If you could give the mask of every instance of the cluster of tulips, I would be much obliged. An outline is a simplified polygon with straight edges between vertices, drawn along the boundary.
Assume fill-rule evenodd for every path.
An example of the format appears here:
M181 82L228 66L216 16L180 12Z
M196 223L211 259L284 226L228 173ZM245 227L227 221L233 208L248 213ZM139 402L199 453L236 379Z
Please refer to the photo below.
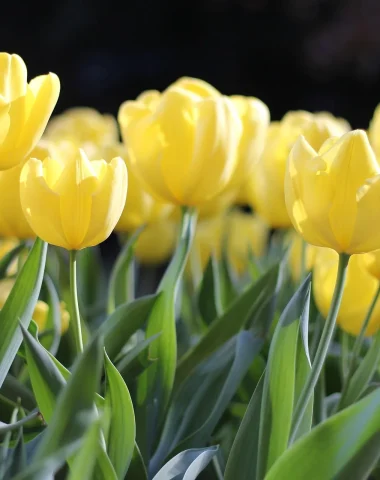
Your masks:
M35 78L28 83L26 66L20 56L0 53L0 230L2 258L15 250L20 243L36 238L69 252L71 309L61 300L61 334L72 328L77 355L81 354L85 344L77 290L77 251L98 245L115 232L121 242L133 240L133 253L139 264L150 265L169 264L158 288L162 294L147 322L146 337L155 339L150 345L150 357L160 360L140 375L136 396L145 409L147 425L158 431L169 404L174 384L177 358L175 309L180 279L193 291L198 290L209 264L225 261L236 282L245 285L264 264L274 243L280 244L294 286L303 283L311 270L313 299L320 314L325 319L308 377L303 386L293 417L293 432L297 432L323 368L337 323L344 332L359 338L354 346L358 355L366 338L373 335L380 329L380 201L380 108L376 110L367 130L351 130L347 121L327 113L289 112L279 121L271 121L268 107L257 98L224 95L203 80L182 77L161 92L150 90L121 105L116 119L90 108L73 108L51 118L60 93L59 78L52 73ZM25 257L7 266L7 276L0 281L0 306L6 305ZM43 333L48 321L49 306L39 299L34 306L33 319Z

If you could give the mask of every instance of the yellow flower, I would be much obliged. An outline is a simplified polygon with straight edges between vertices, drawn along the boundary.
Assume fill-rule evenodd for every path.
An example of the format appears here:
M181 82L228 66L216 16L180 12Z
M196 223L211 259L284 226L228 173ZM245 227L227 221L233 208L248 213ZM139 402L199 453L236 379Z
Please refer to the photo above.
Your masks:
M347 332L353 335L358 335L369 308L372 302L378 287L378 281L368 273L363 264L363 255L353 255L349 262L343 296L337 319L338 325ZM327 316L333 295L338 266L338 254L330 249L319 249L316 256L313 274L313 280L312 284L315 302L322 315ZM377 331L380 326L380 302L377 303L366 332L367 336L372 335Z
M258 162L263 150L270 119L270 115L268 107L259 99L252 97L247 97L236 95L231 97L242 121L243 129L238 151L238 162L231 183L232 185L239 186L253 173L255 166Z
M374 151L378 159L380 159L380 103L376 108L374 112L373 117L370 122L368 133L369 140Z
M0 56L0 170L4 170L15 166L24 160L40 139L58 99L60 88L59 78L52 73L36 77L27 84L27 71L24 61L17 55L12 55L2 52Z
M161 94L154 91L145 92L134 101L127 101L120 106L118 117L124 142L127 146L132 168L150 193L162 201L179 205L198 206L214 197L229 185L237 163L237 151L242 131L241 121L231 99L223 96L205 82L188 79L182 79Z
M317 154L303 137L298 140L290 153L285 183L286 204L290 217L295 228L307 242L317 246L329 247L340 253L352 254L369 252L380 247L380 230L377 225L380 212L380 169L365 132L358 130L347 133L340 138L332 138L325 142Z
M38 236L49 243L71 250L77 250L98 244L105 240L111 233L119 219L125 204L127 191L127 169L123 159L116 157L109 164L103 160L89 161L82 149L76 149L73 145L66 144L64 149L57 153L55 157L48 157L39 159L33 158L27 161L21 173L21 183L20 187L21 203L24 213L31 227Z
M223 235L224 231L225 217L227 216L222 214L215 217L201 220L197 223L196 229L187 267L187 272L189 275L191 271L190 267L190 262L193 264L191 268L194 269L204 271L212 253L218 260L221 256Z
M225 227L225 232L227 240L227 250L228 258L235 271L240 275L244 274L248 269L249 255L251 251L255 257L260 257L264 254L267 244L269 232L268 226L259 216L241 212L237 210L232 210L227 217Z
M294 232L292 232L291 237L291 244L289 254L289 263L290 271L292 278L295 282L299 282L301 275L301 266L302 256L303 240L301 236ZM313 268L318 248L312 245L306 243L305 248L305 271L308 272Z
M377 251L370 252L363 255L362 254L363 262L364 266L373 277L380 281L380 250L375 250Z
M26 239L35 237L35 234L25 217L21 207L20 194L20 177L23 166L25 162L22 162L14 167L4 171L0 171L0 236L5 237L16 237L20 239ZM52 145L42 141L31 151L31 156L40 158L48 156L51 153Z
M125 162L128 169L128 194L126 203L120 219L116 225L115 230L121 232L129 232L147 224L157 222L171 214L174 208L171 204L166 204L159 202L143 189L141 183L134 174L130 167L130 163L126 149L123 144L118 143L102 149L103 155L106 161L110 161L115 157L121 157Z
M39 332L41 332L45 330L48 318L49 308L48 304L43 301L38 300L35 307L32 317L38 326ZM15 279L6 278L1 280L0 281L0 308L3 307L10 293L15 282ZM61 326L61 334L65 333L67 329L69 324L70 316L67 310L65 302L60 302Z
M342 120L325 113L312 114L304 111L288 112L280 122L272 122L269 127L263 152L257 165L251 177L247 182L245 195L248 201L259 214L271 227L289 227L291 223L285 204L284 185L287 158L292 147L301 133L318 150L325 140L334 135L343 135L349 126Z
M167 220L163 220L147 225L141 233L136 242L135 247L135 256L141 264L150 265L159 265L169 260L176 246L177 228L174 222Z
M105 114L103 115L94 109L86 107L75 107L67 110L61 114L53 117L46 128L45 138L52 141L57 142L64 140L70 141L78 147L82 148L91 159L99 158L102 148L113 144L119 141L118 126L115 118L111 115Z

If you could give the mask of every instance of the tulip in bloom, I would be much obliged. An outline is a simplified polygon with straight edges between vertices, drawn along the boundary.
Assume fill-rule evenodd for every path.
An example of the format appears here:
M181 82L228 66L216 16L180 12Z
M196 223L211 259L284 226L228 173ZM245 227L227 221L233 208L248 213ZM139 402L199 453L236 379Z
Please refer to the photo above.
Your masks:
M75 107L67 110L51 119L46 129L45 138L54 142L69 141L75 144L78 148L82 148L90 158L101 158L101 151L103 147L107 147L119 141L118 127L116 120L112 115L105 114L103 115L94 109L86 107Z
M340 253L350 254L367 252L380 248L380 230L377 225L380 214L380 169L365 132L357 130L348 133L339 138L332 138L325 142L318 153L313 149L303 137L298 140L290 153L285 182L286 203L289 215L295 228L307 242L317 246L329 247Z
M368 272L375 278L380 281L380 250L375 250L377 251L370 252L366 254L362 255L364 265Z
M242 131L242 123L231 99L223 96L205 82L182 79L161 94L153 91L143 93L134 101L127 101L121 105L118 116L124 143L128 149L131 165L137 176L151 194L161 201L186 206L199 206L214 197L227 187L233 176L237 163L237 153Z
M24 160L40 139L58 99L60 88L59 78L53 73L36 77L27 83L27 71L24 61L17 55L12 55L2 52L0 56L0 163L0 170L4 170L15 166Z
M104 241L111 233L119 219L125 204L127 192L127 169L123 160L117 156L108 163L103 160L90 161L83 150L75 148L72 144L66 144L55 157L37 158L32 158L26 162L21 173L21 204L26 218L36 235L50 243L71 250L79 250L83 248L96 245Z
M378 161L380 160L380 103L374 111L373 118L371 119L368 131L368 137L372 147L377 157Z
M340 136L348 130L349 126L344 120L338 119L327 113L318 113L314 114L304 111L288 112L280 122L272 122L269 127L263 152L251 176L244 187L246 191L245 196L248 202L270 226L277 228L290 226L291 222L285 205L284 182L288 155L299 135L303 134L315 149L319 149L325 140L334 135Z
M378 287L378 282L366 269L363 262L364 255L353 255L349 262L343 296L337 319L338 325L345 331L353 335L358 335ZM338 267L338 254L330 249L318 249L313 272L313 280L312 284L314 297L317 306L321 313L326 317L331 303ZM377 302L366 332L367 336L373 335L380 327L380 302Z
M116 143L102 149L103 155L106 161L111 161L112 158L119 157L125 161L128 171L128 194L125 206L121 216L115 228L116 231L123 232L128 232L133 231L140 227L151 223L155 223L167 217L173 212L173 205L159 202L143 189L141 183L135 175L130 167L130 162L127 151L124 145L120 143Z

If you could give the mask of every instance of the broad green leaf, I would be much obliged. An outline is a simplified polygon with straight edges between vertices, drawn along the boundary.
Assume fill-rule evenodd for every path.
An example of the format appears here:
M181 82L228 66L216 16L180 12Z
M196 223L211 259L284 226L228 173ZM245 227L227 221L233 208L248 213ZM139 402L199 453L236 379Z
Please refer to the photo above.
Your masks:
M187 352L180 360L177 368L176 377L176 384L179 385L192 371L196 366L247 325L255 314L273 295L277 281L279 265L274 265L265 275L255 282L233 302L223 315L214 321L207 332L194 347ZM266 318L262 317L261 321L266 322Z
M218 446L208 447L210 448L196 449L190 449L178 454L173 458L154 476L153 480L195 480L201 471L206 467L218 450Z
M255 339L251 332L243 331L235 338L223 346L201 365L197 369L183 384L175 397L169 410L159 445L152 459L150 467L153 473L158 470L169 453L173 453L197 446L207 445L216 426L228 406L240 383L247 371L254 357L260 349L263 343L261 339Z
M280 457L267 474L265 480L291 479L296 480L315 480L339 478L339 476L355 457L357 463L359 451L364 453L363 461L366 461L366 447L373 448L374 437L378 438L380 427L380 390L378 389L360 401L335 415L316 427L294 444Z
M89 427L84 435L82 444L71 465L70 466L70 471L68 476L68 480L93 480L95 476L94 468L95 468L97 457L96 453L99 447L99 438L101 434L101 418L97 418Z
M66 384L65 379L52 360L47 351L29 332L23 329L23 335L29 374L34 394L39 408L46 422L49 423L56 408L57 397Z
M27 462L26 456L25 445L23 439L23 430L22 425L19 429L19 431L15 446L12 450L10 454L7 459L8 465L7 471L4 478L13 478L23 471L25 469Z
M111 272L109 282L107 308L109 314L113 312L116 307L134 299L133 265L134 247L137 240L143 229L141 228L136 230L127 241L119 254Z
M37 404L33 394L31 390L17 379L17 378L10 374L9 373L6 377L2 386L0 389L0 394L17 403L20 402L24 410L33 410Z
M105 346L107 354L112 361L116 358L131 336L139 329L143 327L152 311L158 299L160 294L155 294L142 297L130 303L119 306L107 319L101 326L99 332L105 337Z
M212 254L207 264L202 280L198 296L198 305L199 311L205 323L209 325L222 313L221 309L221 305L218 305L217 293L218 283L218 269L215 257Z
M125 354L116 365L117 369L120 373L125 381L128 379L134 379L146 369L150 367L155 360L149 359L149 347L150 343L156 339L160 334L156 335L140 342Z
M123 479L128 469L133 454L135 442L135 419L133 406L129 391L122 377L105 353L105 367L107 382L107 388L105 398L106 403L109 407L111 417L108 435L107 446L107 451L118 478Z
M0 278L4 278L6 275L8 268L12 262L17 256L25 247L26 246L24 242L22 242L17 245L10 251L5 254L0 260Z
M354 403L361 395L371 380L380 362L380 331L375 336L372 344L353 375L348 381L347 389L343 393L337 408L342 409Z
M150 442L154 441L157 431L158 424L162 422L164 413L167 407L172 391L177 362L177 350L175 312L175 304L181 278L188 256L195 231L196 219L196 210L188 209L183 214L180 237L175 253L159 285L158 290L161 294L155 303L147 323L146 336L148 338L161 332L160 336L150 344L149 357L158 360L139 376L137 390L138 442L145 459L151 448Z
M82 438L82 436L97 417L94 407L94 398L100 382L102 367L102 347L100 337L95 337L93 341L87 346L82 354L75 363L72 374L66 385L59 394L54 412L50 422L36 453L35 459L40 460L59 451L62 448L73 443ZM24 330L24 335L27 334Z
M262 397L264 388L264 374L260 380L252 396L245 414L239 428L229 455L226 467L224 480L250 479L256 479L257 458L259 437L260 414L261 412Z
M22 341L22 336L19 326L19 321L26 329L31 320L34 309L38 299L43 277L45 265L47 249L47 243L37 238L30 252L26 261L17 277L11 292L6 301L0 313L0 330L1 334L0 345L0 387L1 387L17 353Z
M217 302L220 312L225 311L232 303L237 296L238 293L228 261L226 252L223 251L221 260L217 264L218 274L215 278L217 282L216 284Z
M299 288L283 312L278 323L271 342L268 361L265 376L260 419L259 444L259 450L256 476L258 480L264 478L266 472L283 453L286 449L288 444L292 421L295 391L296 373L297 344L299 333L299 320L305 308L309 306L310 284L310 277L308 277Z

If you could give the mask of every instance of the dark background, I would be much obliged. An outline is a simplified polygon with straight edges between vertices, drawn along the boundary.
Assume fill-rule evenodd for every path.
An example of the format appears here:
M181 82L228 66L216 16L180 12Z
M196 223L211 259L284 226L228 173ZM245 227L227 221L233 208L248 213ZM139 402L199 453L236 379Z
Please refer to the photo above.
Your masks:
M62 89L56 113L75 105L93 106L103 112L116 113L121 102L135 97L143 90L153 88L161 90L183 74L205 79L226 94L239 93L259 97L269 106L273 119L279 119L288 110L301 108L312 111L328 110L349 120L354 128L366 128L375 107L380 100L380 0L374 0L197 0L188 1L130 0L67 0L54 2L1 2L2 19L0 32L1 50L21 54L28 67L30 77L52 70L60 76Z

